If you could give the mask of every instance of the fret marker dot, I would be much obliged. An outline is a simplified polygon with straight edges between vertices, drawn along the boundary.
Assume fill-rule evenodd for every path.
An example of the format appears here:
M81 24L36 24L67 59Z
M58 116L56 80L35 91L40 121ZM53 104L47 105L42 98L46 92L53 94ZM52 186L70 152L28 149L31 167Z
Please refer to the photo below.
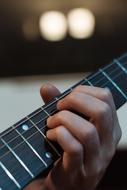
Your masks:
M45 156L49 159L49 158L53 157L52 156L50 152L46 152Z
M28 125L24 125L26 124L22 125L22 129L25 131L27 131L29 129Z

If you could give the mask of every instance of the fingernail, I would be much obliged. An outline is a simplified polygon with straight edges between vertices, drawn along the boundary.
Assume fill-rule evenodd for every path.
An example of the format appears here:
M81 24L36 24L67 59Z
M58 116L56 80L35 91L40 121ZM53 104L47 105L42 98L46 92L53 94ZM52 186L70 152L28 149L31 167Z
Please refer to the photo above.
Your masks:
M49 129L46 133L46 137L49 138L50 138L51 134L50 130Z
M50 123L50 122L52 118L52 116L50 116L49 118L48 116L47 123L47 124Z
M60 100L57 104L57 109L60 110L61 108L62 100Z

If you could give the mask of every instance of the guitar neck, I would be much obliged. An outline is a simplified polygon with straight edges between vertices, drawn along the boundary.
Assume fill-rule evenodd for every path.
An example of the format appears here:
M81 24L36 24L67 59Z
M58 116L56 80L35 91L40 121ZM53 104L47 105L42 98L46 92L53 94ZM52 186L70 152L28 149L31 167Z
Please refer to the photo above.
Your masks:
M86 78L79 82L63 93L59 96L54 98L50 103L41 107L40 108L24 118L20 121L2 133L1 132L0 139L0 190L6 190L10 189L17 190L21 189L24 187L34 179L41 173L48 171L52 166L57 159L62 155L62 151L58 145L51 142L46 138L46 122L48 117L58 112L56 106L58 101L68 95L76 86L81 85L98 86L96 87L106 88L106 87L110 89L113 95L114 101L117 109L121 107L127 100L127 86L126 88L127 80L127 53L121 57L115 60L110 64L100 69L95 73Z

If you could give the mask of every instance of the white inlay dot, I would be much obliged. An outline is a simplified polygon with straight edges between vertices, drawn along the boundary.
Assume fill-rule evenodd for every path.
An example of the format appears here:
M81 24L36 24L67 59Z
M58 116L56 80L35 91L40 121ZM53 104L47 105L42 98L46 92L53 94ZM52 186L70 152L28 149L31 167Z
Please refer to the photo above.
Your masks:
M50 152L46 152L45 155L48 159L52 157L51 153Z
M29 126L25 124L23 126L22 124L22 128L25 132L26 131L29 129Z

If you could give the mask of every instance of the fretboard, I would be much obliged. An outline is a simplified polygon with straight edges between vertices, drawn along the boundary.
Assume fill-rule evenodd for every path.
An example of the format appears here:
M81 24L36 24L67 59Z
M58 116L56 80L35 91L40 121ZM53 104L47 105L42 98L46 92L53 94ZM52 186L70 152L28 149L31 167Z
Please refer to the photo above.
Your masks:
M110 89L113 95L114 101L117 109L121 107L127 100L127 54L124 54L123 56L115 60L111 63L104 67L100 69L95 73L92 74L88 77L82 80L67 90L59 96L54 98L50 103L41 107L5 131L0 135L0 190L9 190L7 189L16 190L22 189L40 174L48 171L62 154L62 152L59 146L49 141L46 137L46 129L47 131L46 122L48 117L58 112L56 106L58 101L68 95L76 86L81 85L98 86L96 87L106 88L106 87Z

